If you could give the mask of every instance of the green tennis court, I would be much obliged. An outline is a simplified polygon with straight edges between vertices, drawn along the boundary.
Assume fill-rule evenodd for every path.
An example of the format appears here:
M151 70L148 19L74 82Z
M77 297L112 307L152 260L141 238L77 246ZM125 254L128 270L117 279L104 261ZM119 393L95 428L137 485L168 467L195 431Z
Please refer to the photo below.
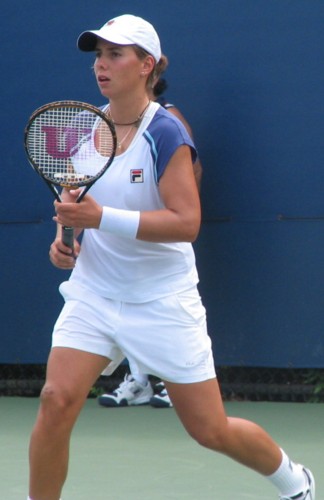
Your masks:
M99 407L95 399L89 399L75 428L72 440L70 469L62 500L171 500L175 499L198 500L276 500L277 494L273 487L260 476L224 457L202 448L188 437L178 421L173 409L154 409L149 406L110 409ZM315 476L317 485L317 500L324 499L324 476L323 471L324 449L324 405L305 403L229 402L226 407L229 414L251 419L265 427L296 461L301 461L311 468ZM0 498L4 500L25 500L27 495L28 471L28 445L30 432L38 409L38 398L1 397L0 402Z

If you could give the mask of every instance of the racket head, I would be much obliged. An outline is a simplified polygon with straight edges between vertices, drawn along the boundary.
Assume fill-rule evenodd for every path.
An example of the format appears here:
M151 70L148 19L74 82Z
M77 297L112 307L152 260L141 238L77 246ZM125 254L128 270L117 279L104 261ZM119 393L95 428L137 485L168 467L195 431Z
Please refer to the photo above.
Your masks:
M30 117L24 132L24 145L28 160L37 173L43 177L46 182L52 185L74 189L80 187L89 187L104 174L111 164L116 153L117 141L115 129L112 122L103 111L93 105L77 101L57 101L47 104L34 111Z

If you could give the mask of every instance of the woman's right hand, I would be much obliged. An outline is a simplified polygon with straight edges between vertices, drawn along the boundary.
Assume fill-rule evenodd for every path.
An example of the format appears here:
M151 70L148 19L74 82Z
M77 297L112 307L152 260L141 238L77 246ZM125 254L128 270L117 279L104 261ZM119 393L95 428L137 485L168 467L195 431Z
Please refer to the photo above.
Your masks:
M75 238L74 243L74 247L73 251L62 242L61 236L59 233L53 242L50 247L49 256L51 262L55 267L66 270L73 269L75 265L76 259L79 254L80 250L80 244Z

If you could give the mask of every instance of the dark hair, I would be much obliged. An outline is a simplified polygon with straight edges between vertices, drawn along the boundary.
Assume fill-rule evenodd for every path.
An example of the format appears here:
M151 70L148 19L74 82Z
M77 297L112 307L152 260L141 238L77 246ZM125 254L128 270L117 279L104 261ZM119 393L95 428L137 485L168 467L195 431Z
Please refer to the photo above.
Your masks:
M167 82L164 78L160 78L156 83L153 88L153 93L155 97L158 97L163 94L166 90L168 86Z

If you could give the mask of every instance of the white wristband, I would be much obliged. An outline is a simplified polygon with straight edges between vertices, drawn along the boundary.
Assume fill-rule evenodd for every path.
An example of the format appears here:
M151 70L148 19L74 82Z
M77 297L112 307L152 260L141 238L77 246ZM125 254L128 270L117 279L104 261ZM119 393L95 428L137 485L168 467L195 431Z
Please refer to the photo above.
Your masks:
M137 234L140 220L140 212L113 208L104 206L100 223L99 230L109 232L114 234L132 239L136 239Z

